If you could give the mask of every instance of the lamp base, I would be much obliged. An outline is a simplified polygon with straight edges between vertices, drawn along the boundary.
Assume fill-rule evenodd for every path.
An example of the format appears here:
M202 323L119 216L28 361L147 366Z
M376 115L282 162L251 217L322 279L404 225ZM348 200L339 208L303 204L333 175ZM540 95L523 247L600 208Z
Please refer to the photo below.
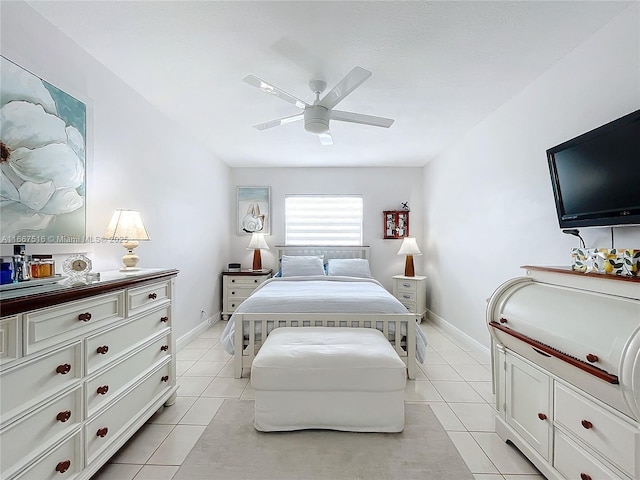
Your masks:
M414 277L415 275L413 257L413 255L406 255L405 266L405 270L404 275L408 277Z
M253 263L252 270L262 270L261 255L261 250L259 249L254 249Z
M127 253L122 257L122 259L124 266L119 270L122 272L133 272L141 270L137 266L139 258L133 251L138 245L138 241L128 241L123 243L123 247L127 249Z

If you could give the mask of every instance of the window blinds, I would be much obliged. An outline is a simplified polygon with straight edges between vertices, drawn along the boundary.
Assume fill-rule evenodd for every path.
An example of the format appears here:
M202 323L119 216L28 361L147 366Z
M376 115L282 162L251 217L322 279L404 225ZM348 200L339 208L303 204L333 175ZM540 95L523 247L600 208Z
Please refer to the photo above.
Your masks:
M290 245L362 245L363 200L361 195L285 195L285 244Z

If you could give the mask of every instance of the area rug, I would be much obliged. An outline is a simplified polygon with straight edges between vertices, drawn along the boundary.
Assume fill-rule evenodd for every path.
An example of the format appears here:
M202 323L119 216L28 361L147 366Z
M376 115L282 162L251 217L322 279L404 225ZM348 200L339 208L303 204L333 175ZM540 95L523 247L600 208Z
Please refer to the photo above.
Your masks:
M254 430L254 401L226 399L172 480L338 480L342 479L393 480L474 480L472 475L448 436L427 404L405 404L405 430L401 433L358 433L317 430L263 433Z

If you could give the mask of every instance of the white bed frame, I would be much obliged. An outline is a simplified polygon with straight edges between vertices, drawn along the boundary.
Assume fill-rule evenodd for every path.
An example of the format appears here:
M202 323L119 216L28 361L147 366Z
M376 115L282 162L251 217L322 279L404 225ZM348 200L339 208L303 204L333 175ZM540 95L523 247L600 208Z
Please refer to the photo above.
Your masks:
M235 322L234 343L234 378L241 378L244 368L249 368L269 332L278 327L303 327L307 326L324 327L381 328L382 332L389 341L406 365L408 378L415 379L417 367L416 358L416 315L411 313L401 314L295 313L236 313L233 316ZM325 261L334 258L368 258L369 246L297 246L293 247L277 246L280 259L282 255L323 255ZM404 343L399 333L406 330L406 336ZM244 322L248 322L248 329L243 329Z

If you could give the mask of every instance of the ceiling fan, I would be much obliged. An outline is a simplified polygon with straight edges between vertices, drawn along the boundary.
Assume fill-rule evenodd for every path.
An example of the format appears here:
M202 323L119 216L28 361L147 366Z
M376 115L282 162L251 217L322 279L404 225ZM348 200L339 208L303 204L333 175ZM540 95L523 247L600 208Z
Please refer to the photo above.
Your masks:
M329 128L329 120L334 120L388 128L394 123L393 119L336 110L332 110L335 106L371 76L371 72L356 66L320 100L320 96L326 88L326 82L319 80L313 80L309 83L309 87L316 96L315 101L309 104L253 75L249 75L244 78L245 82L292 104L303 110L301 113L253 126L259 130L263 130L297 121L304 120L305 131L318 135L321 145L332 145L333 141Z

